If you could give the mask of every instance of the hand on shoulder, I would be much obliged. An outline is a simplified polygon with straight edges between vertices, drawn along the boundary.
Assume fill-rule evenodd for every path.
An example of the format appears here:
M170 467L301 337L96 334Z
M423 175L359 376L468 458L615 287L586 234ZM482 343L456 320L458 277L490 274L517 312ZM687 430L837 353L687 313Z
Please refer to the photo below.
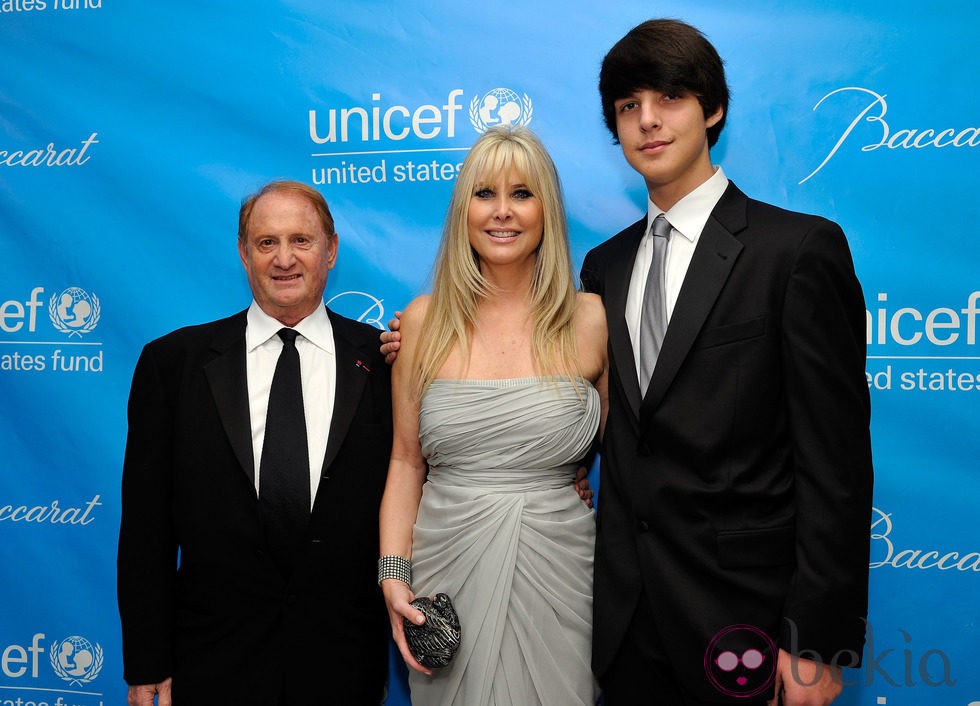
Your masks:
M413 358L414 352L431 299L430 295L422 295L412 300L400 315L399 320L397 343L385 343L380 350L386 357L386 362L393 365L400 359L407 358L410 362ZM382 336L382 341L386 340Z
M430 295L421 295L414 299L404 311L395 311L394 316L388 323L389 331L383 331L380 335L380 352L388 365L393 365L397 359L401 348L402 335L401 330L402 323L407 315L409 322L409 327L416 331L421 326L431 298Z
M384 331L380 334L380 342L381 340L380 352L389 366L393 364L397 357L400 346L400 319L402 315L401 311L396 310L393 317L388 323L388 330Z
M399 330L403 341L406 336L418 335L420 329L431 301L431 296L427 294L418 296L412 300L401 314Z

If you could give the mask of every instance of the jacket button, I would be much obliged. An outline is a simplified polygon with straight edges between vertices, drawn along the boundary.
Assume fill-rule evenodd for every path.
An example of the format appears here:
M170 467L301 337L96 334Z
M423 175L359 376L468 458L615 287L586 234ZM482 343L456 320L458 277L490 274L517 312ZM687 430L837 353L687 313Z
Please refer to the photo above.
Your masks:
M640 532L648 532L650 528L647 522L642 520L638 522L638 528Z

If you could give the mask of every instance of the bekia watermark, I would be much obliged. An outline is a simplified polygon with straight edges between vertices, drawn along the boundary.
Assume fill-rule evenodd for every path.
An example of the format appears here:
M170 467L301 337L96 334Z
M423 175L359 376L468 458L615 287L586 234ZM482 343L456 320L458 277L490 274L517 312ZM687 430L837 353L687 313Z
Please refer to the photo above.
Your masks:
M721 629L712 639L705 653L704 664L705 672L714 688L725 695L737 698L746 698L758 695L770 687L775 678L777 649L774 641L763 631L753 626L738 624Z
M817 669L811 678L803 678L797 659L790 662L791 678L802 686L813 686L822 678L823 668L831 668L843 687L861 684L869 687L881 681L893 687L952 687L958 682L953 678L951 659L942 649L932 648L919 652L914 648L912 635L905 629L897 628L903 644L898 648L888 647L883 649L877 644L873 626L868 622L863 661L854 650L842 649L832 655L824 655L812 649L801 648L798 627L794 620L786 619L789 642L783 649L801 659L816 662ZM720 693L733 698L748 698L760 695L772 686L775 680L778 651L775 639L760 628L745 624L733 624L718 631L711 639L704 655L704 669L710 683ZM861 678L849 680L847 672L837 672L839 668L856 668Z

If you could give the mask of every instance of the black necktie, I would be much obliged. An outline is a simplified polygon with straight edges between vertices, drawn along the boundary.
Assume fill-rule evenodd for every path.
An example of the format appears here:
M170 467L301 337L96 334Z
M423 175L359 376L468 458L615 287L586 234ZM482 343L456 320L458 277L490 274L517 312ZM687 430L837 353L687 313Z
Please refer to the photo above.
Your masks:
M271 385L260 468L259 498L269 547L284 573L288 575L308 522L310 511L310 480L306 425L303 401L299 355L295 345L296 330L284 328L277 332L283 343Z

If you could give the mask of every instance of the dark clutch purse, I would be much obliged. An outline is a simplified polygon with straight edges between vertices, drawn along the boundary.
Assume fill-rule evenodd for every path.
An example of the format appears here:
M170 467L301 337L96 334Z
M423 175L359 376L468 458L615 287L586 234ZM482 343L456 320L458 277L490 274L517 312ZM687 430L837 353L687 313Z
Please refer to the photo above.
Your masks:
M410 651L418 662L427 668L439 668L447 666L452 660L460 645L461 632L459 619L449 596L443 593L437 593L434 598L420 597L412 601L411 605L425 614L425 624L415 625L406 619L403 624L407 643Z

